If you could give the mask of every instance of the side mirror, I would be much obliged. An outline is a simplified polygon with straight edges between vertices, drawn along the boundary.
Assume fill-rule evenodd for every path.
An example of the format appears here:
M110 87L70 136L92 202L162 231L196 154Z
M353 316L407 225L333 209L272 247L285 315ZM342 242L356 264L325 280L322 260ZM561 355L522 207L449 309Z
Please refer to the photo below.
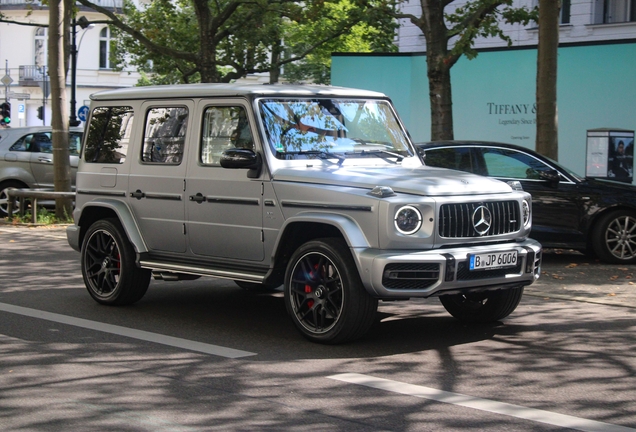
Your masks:
M223 168L234 169L247 169L254 170L247 175L251 178L259 177L262 164L262 160L259 154L249 149L230 148L224 151L223 152L220 159L220 164Z
M560 178L559 174L557 170L551 169L553 170L541 171L539 173L539 177L540 179L545 180L552 184L558 184L560 179Z

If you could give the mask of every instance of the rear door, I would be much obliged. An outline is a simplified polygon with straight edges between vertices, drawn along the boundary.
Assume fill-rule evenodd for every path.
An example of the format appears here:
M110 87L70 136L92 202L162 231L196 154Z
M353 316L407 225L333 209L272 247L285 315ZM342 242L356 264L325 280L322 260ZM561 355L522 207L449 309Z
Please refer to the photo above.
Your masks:
M187 147L187 136L191 131L191 120L194 104L189 100L170 100L143 103L141 112L144 116L144 123L141 150L133 167L129 177L127 200L133 212L147 246L151 252L185 253L186 249L185 225L185 182Z

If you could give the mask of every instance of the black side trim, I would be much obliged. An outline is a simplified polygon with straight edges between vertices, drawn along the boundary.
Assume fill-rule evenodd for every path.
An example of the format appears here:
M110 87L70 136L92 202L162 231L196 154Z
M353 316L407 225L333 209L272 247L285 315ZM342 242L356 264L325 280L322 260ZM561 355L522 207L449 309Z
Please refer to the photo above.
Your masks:
M341 210L362 211L371 212L374 208L371 206L366 206L344 205L333 204L313 203L298 202L288 201L282 201L281 204L283 207L300 208L314 208L330 210Z
M149 193L145 193L145 198L150 199L171 200L175 201L179 201L183 200L181 195L173 194L169 194Z
M113 191L91 190L77 190L76 192L77 194L90 195L112 196L126 197L126 192L120 191Z
M221 197L205 196L207 202L219 203L238 204L251 205L255 205L260 206L260 200L256 199L237 198L225 197Z

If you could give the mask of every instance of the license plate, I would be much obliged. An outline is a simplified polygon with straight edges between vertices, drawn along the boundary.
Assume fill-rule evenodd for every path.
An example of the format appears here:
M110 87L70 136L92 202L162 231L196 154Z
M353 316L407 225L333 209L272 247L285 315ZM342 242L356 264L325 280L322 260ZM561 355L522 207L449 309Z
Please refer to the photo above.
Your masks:
M499 252L476 254L469 255L469 270L485 270L512 267L516 266L518 258L517 251L505 251L503 252Z

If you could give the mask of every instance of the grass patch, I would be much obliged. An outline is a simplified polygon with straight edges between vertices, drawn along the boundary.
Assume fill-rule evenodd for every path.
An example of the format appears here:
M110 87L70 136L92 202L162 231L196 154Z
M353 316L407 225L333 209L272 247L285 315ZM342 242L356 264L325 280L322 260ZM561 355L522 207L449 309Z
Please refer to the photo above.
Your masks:
M45 208L39 207L37 215L37 224L47 225L68 224L73 224L73 219L68 215L61 219L57 218L54 212L50 212ZM10 223L15 224L28 224L32 223L32 215L30 211L27 211L23 217L18 214L14 214L12 219L10 222L5 216L4 220Z

